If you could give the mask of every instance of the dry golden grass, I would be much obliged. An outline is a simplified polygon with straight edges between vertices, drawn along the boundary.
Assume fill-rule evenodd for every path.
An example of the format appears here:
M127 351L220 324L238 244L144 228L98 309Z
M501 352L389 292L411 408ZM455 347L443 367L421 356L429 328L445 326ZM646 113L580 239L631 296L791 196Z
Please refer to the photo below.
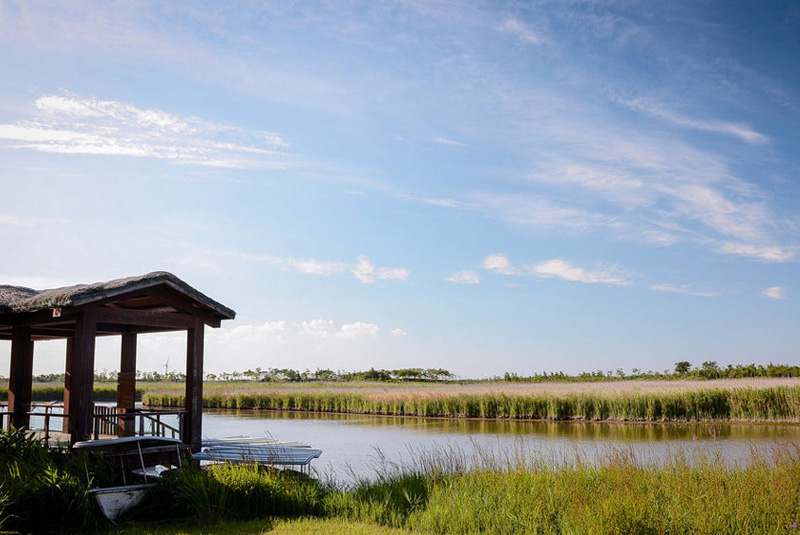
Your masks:
M623 393L680 392L723 388L727 389L748 388L769 388L781 386L800 386L800 378L748 378L744 379L725 379L701 381L695 380L641 380L586 382L539 382L535 383L498 381L494 382L458 382L436 383L419 382L397 383L383 383L367 381L345 382L309 382L305 383L275 382L266 383L247 381L233 381L227 382L205 381L205 393L223 394L243 394L299 392L312 393L355 393L367 395L390 394L394 397L407 395L416 397L427 395L431 396L469 394L544 395L562 395L584 393L599 393L612 394ZM183 385L179 383L142 383L136 386L150 393L171 393L183 391Z

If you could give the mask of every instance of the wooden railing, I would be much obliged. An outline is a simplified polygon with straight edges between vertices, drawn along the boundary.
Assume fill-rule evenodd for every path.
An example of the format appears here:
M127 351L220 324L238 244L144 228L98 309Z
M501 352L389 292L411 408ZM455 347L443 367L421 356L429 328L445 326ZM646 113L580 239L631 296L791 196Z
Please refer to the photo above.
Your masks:
M11 413L6 409L8 408L6 403L0 403L0 429L7 429L8 425L8 420L10 419Z
M138 409L121 411L114 407L104 407L100 406L95 408L93 416L94 423L93 428L93 438L97 439L102 435L115 435L126 436L130 435L168 437L182 439L186 411L181 410L149 411L143 411ZM177 417L177 426L173 426L161 419L165 417Z
M98 439L104 436L156 436L183 439L186 410L151 410L145 411L138 409L119 410L115 407L103 406L94 406L93 413L92 438ZM31 409L27 414L32 418L43 419L42 427L30 427L31 431L36 431L46 441L50 440L53 432L62 433L66 431L66 419L68 415L63 414L63 404L53 403L36 403L31 405ZM6 429L12 413L7 410L7 404L0 404L0 424ZM164 419L173 420L174 425ZM53 419L58 422L54 428Z

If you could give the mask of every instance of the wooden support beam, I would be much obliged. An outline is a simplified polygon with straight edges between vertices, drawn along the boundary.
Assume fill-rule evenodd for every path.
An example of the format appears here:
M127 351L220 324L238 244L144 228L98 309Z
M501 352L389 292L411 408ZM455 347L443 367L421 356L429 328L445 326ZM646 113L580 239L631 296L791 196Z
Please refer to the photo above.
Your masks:
M74 347L74 337L67 338L66 348L65 371L65 375L63 401L63 410L65 415L69 416L70 400L70 391L73 355ZM62 432L69 433L69 417L66 418L62 418Z
M129 325L162 328L180 330L188 329L194 327L195 319L189 315L163 312L158 312L143 310L135 310L117 309L106 307L99 307L97 314L97 321L104 324L123 325Z
M16 428L29 427L29 413L31 406L34 343L31 338L31 328L26 326L15 326L13 330L11 350L9 387L8 392L8 410L11 414L9 420L9 428L11 424Z
M78 314L71 362L69 404L69 415L71 439L72 443L90 438L93 420L93 405L92 401L96 327L96 309L88 308Z
M195 300L178 294L161 287L155 287L150 289L150 295L159 301L189 315L202 320L206 324L214 328L220 327L221 323L221 318L216 316L203 307L199 306Z
M120 413L124 413L131 411L135 408L136 360L137 356L137 335L134 333L123 333L121 343L121 356L120 371L118 375L117 396L117 408ZM129 418L123 416L118 419L118 432L119 436L126 436L135 434L135 422Z
M197 318L195 327L187 331L187 339L186 379L185 392L185 407L186 413L184 423L183 441L191 446L193 451L200 451L202 437L203 379L204 331L205 326L203 320Z

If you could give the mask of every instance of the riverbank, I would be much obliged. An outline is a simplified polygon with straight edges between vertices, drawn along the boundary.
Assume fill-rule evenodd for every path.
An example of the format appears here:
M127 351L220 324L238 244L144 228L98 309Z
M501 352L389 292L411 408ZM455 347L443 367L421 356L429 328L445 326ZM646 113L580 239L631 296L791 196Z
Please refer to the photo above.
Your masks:
M476 452L472 458L459 451L418 453L408 464L378 473L374 480L340 488L288 473L245 465L222 465L201 472L187 465L164 478L151 494L116 526L105 522L87 496L83 464L64 454L52 461L45 458L40 447L32 457L28 444L6 452L7 463L0 470L3 498L0 502L0 528L38 532L161 534L198 533L221 535L232 533L349 533L380 534L414 532L457 534L481 533L513 535L526 533L713 534L721 533L796 534L800 515L800 445L785 443L766 449L754 449L746 463L734 464L712 455L689 461L679 450L663 462L649 463L636 457L628 448L618 448L593 463L572 454L556 459L541 455L527 456L512 452L501 460ZM32 466L31 457L40 459Z
M800 422L800 378L751 378L712 380L638 380L568 383L487 381L467 382L379 382L372 381L334 382L293 382L205 381L203 403L206 408L272 410L458 418L499 418L541 420L632 421L711 421ZM137 399L150 407L177 408L184 405L183 384L167 382L139 382L137 386ZM35 383L32 398L37 401L57 401L63 398L63 385L52 383ZM95 383L94 401L115 401L116 384ZM7 396L6 385L0 384L0 402Z
M800 422L800 383L797 379L777 380L751 380L710 381L706 382L660 381L635 383L631 381L601 385L495 383L462 385L405 385L376 391L374 385L332 386L327 388L317 385L308 388L263 386L259 390L250 385L230 389L208 388L204 397L204 406L208 408L274 410L455 418L501 418L535 420L644 421L731 421ZM147 389L143 396L143 403L148 406L169 408L183 406L184 398L181 392Z

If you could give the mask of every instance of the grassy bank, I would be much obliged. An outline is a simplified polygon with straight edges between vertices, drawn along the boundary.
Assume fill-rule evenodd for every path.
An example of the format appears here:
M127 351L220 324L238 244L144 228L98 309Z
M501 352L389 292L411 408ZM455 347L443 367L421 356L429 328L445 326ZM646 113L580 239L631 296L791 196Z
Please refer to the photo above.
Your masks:
M755 453L747 467L733 467L711 457L692 465L678 455L659 466L643 464L624 451L613 453L597 466L574 460L558 467L541 459L515 459L505 466L497 467L493 463L468 472L447 473L427 470L410 475L389 477L379 482L333 497L334 511L349 518L369 519L382 524L435 533L587 533L671 534L768 533L794 533L800 514L798 480L800 465L797 447L783 447L771 461L763 453Z
M367 381L352 382L262 383L251 381L205 381L204 406L208 408L237 409L297 410L301 411L438 417L497 418L545 420L579 419L593 421L611 420L654 421L738 420L745 421L800 421L800 378L769 378L765 379L734 379L699 381L626 381L597 383L449 382L445 383L415 382L378 383ZM149 406L175 408L184 405L184 384L163 382L137 383L137 398ZM34 401L55 401L63 399L63 385L52 383L35 383L33 390ZM116 399L116 383L95 383L94 396L95 401L112 401ZM7 389L0 383L0 402L7 398Z
M600 390L576 393L507 394L503 392L469 393L448 393L432 391L368 393L342 390L330 391L274 390L262 392L209 392L204 397L204 406L209 408L285 410L436 417L501 418L544 420L582 419L587 420L682 421L717 420L800 421L800 386L772 386L760 388L721 388L689 390L635 391L604 392ZM145 392L143 402L148 405L162 407L180 407L185 403L182 393L166 392Z
M17 437L1 445L6 462L0 470L0 528L24 532L210 534L243 533L389 533L396 532L520 534L712 534L727 533L770 534L796 533L800 514L800 445L782 444L768 450L754 450L748 462L735 466L716 456L690 461L678 452L659 464L643 463L625 448L611 451L592 464L576 456L562 458L526 457L512 454L502 459L477 452L473 458L460 451L417 452L411 465L377 474L376 480L348 488L325 485L299 475L244 465L222 465L202 472L187 465L167 475L149 497L116 526L104 521L93 502L86 500L83 464L64 452L51 453Z

